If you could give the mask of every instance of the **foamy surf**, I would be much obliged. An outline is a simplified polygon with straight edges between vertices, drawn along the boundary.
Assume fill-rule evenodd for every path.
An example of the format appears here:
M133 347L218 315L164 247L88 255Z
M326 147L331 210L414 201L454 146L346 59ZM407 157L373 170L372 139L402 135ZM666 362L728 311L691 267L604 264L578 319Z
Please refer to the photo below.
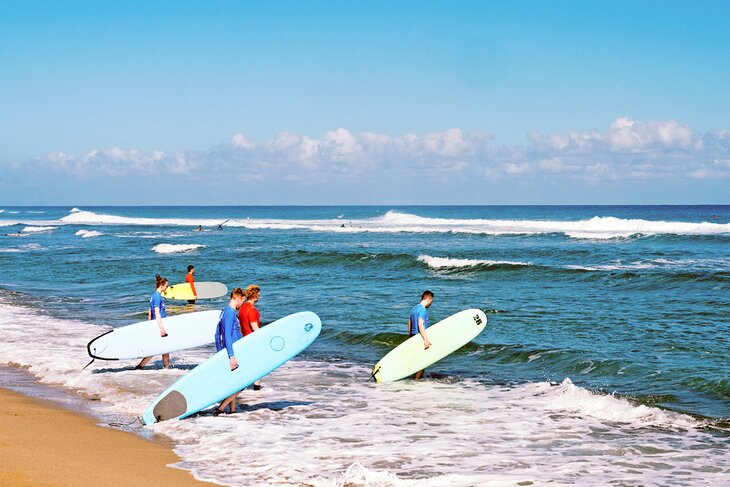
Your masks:
M158 254L163 254L186 253L193 252L199 249L207 247L205 245L197 244L158 244L151 249Z
M57 229L59 227L51 226L25 226L21 231L21 232L26 233L34 233L49 232Z
M451 269L466 268L482 266L513 266L518 267L525 266L529 266L532 264L527 262L513 261L477 260L479 259L460 259L444 257L435 257L423 254L423 255L418 256L418 260L435 269Z
M630 237L636 235L719 235L730 234L730 224L703 222L673 222L636 219L624 219L613 217L596 217L580 221L466 219L430 218L391 210L379 217L351 220L347 222L337 218L328 220L262 219L243 218L226 220L225 226L253 229L304 230L324 232L356 233L360 232L391 233L407 232L414 233L456 233L494 235L517 235L562 234L571 238L603 240ZM204 219L150 218L116 216L85 211L79 211L62 218L60 222L65 224L108 225L153 225L214 227L220 225L220 220Z
M619 484L669 485L720 484L730 472L725 441L698 428L702 425L689 416L631 403L624 399L593 393L567 380L558 385L543 382L508 386L486 385L469 380L453 383L430 381L381 384L368 383L369 367L351 363L301 359L289 363L265 378L262 392L243 391L237 415L216 417L203 415L180 421L158 423L146 428L170 437L182 461L177 466L191 470L196 477L230 485L274 484L327 486L356 485L403 486L553 484L605 485L607 480ZM22 366L44 383L59 385L85 396L99 398L93 403L107 411L135 418L161 390L214 353L211 347L173 353L174 370L132 370L133 362L95 362L86 370L84 344L107 328L77 320L59 320L29 309L0 303L0 364ZM37 327L54 330L54 340L38 340Z
M74 234L83 238L90 238L97 237L103 235L102 233L97 231L91 230L79 230Z

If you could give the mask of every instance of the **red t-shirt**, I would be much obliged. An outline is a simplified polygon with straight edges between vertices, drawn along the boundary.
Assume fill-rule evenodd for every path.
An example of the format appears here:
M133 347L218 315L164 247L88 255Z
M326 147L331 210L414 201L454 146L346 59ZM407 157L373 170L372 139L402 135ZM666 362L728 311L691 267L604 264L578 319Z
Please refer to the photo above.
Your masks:
M239 310L239 320L243 337L255 331L251 327L251 323L260 323L260 315L258 311L251 302L245 302Z
M186 282L189 283L192 289L194 295L197 297L197 292L194 285L194 278L192 274L188 273L186 276Z

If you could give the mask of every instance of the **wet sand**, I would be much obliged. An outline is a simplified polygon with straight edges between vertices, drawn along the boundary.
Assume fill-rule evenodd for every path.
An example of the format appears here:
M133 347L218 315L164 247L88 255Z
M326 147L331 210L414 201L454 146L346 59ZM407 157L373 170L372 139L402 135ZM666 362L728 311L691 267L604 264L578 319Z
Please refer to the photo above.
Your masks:
M179 457L168 448L130 433L97 426L95 419L62 408L44 400L28 397L6 389L0 389L0 486L85 486L94 485L117 486L141 485L168 486L211 486L212 484L195 480L189 472L166 466L179 462Z

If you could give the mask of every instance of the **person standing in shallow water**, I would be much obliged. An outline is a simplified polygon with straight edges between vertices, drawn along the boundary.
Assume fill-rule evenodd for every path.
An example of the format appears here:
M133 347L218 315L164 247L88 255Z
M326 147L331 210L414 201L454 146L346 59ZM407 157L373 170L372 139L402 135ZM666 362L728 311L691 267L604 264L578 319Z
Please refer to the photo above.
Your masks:
M426 333L426 329L429 323L429 319L427 309L432 304L434 297L434 293L429 290L425 290L422 294L420 303L414 306L410 312L408 329L410 337L420 334L423 339L424 345L424 349L430 348L431 344ZM424 376L425 369L417 372L414 377L414 380L419 380Z
M226 349L229 357L229 363L231 372L237 369L239 365L233 350L233 343L242 338L241 330L237 316L237 311L243 303L245 298L242 288L236 288L232 291L230 300L228 305L221 313L215 336L216 349L219 351ZM214 412L214 414L225 413L226 406L230 408L230 413L236 413L236 400L239 393L238 391L222 401L218 408Z
M156 289L151 296L148 311L148 320L156 320L161 336L164 337L168 336L161 318L166 318L165 304L162 294L168 287L168 280L160 275L156 275ZM162 356L164 368L171 368L169 354L163 354ZM152 356L149 356L142 359L140 363L136 367L136 369L141 369L151 360Z
M238 316L242 334L244 337L253 332L259 329L260 315L255 306L259 299L260 293L260 286L253 284L247 287L244 294L245 294L246 301L239 310ZM260 379L253 384L253 390L261 390Z
M188 271L185 280L191 287L194 296L197 298L197 292L195 288L194 281L194 277L195 267L192 265L188 265L187 270ZM191 300L187 300L188 304L195 304L196 298Z

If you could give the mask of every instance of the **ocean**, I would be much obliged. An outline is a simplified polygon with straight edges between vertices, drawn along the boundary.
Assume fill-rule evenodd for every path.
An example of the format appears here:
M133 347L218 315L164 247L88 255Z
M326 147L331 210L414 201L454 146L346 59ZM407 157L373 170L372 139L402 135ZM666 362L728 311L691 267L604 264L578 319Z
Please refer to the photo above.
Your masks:
M165 207L4 207L0 214L0 385L48 397L57 394L74 408L95 414L102 423L150 437L161 435L181 457L178 467L191 470L196 477L229 485L399 486L584 485L721 485L730 477L730 206L519 206ZM297 311L312 310L323 320L323 333L307 351L263 379L264 389L241 393L238 414L214 417L206 414L144 427L134 420L163 389L215 352L213 345L172 354L173 370L162 369L160 356L144 371L133 370L136 361L96 361L87 368L86 342L111 329L144 320L156 273L182 283L189 263L196 266L196 281L220 281L230 288L261 285L259 308L264 323ZM436 293L429 311L431 324L466 308L483 308L489 320L485 331L467 346L430 368L428 380L376 384L369 380L372 365L405 338L409 311L426 288ZM167 302L168 315L225 307L227 298L190 304Z

